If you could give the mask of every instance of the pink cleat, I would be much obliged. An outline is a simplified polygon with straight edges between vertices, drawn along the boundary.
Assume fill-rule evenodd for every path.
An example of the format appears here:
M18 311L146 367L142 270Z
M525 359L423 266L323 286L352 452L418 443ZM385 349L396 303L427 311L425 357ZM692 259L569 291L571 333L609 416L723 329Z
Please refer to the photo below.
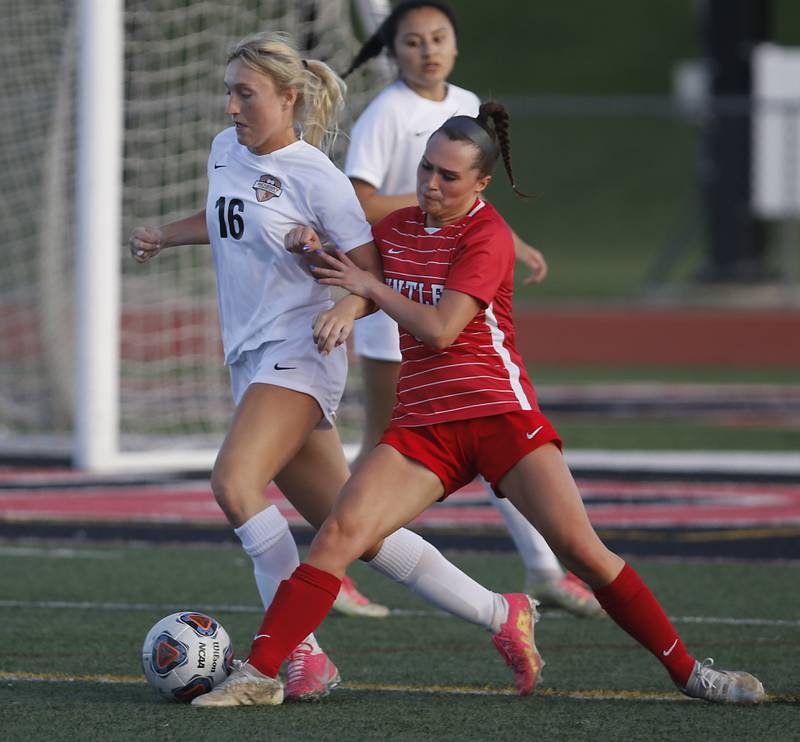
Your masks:
M383 618L389 616L389 609L385 606L372 602L358 591L351 577L344 576L340 590L333 604L333 608L343 615L379 618Z
M287 659L285 694L285 700L308 701L316 701L329 694L330 690L336 687L341 681L340 675L335 665L321 649L315 652L309 642L302 642Z
M525 591L535 599L542 606L549 606L561 608L580 617L599 617L605 615L604 611L589 587L575 575L569 572L563 578L537 582L527 582Z
M527 594L514 593L503 595L508 605L508 617L498 633L491 638L493 642L505 661L512 669L517 690L521 696L532 693L540 677L544 663L534 643L533 625L538 618L536 611L535 604Z

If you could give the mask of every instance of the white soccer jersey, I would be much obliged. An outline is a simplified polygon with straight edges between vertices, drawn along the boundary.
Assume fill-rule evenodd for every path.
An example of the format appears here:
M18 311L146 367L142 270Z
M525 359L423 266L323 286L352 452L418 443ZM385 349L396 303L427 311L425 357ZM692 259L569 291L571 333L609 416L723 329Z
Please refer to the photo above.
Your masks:
M208 198L206 212L207 226L215 263L220 320L226 365L233 363L243 351L256 348L267 341L291 338L299 331L306 332L316 314L333 306L329 288L315 283L299 257L285 251L284 234L297 225L310 225L323 241L329 240L345 252L372 240L371 231L349 180L319 149L303 141L298 141L267 155L256 155L238 143L232 126L218 134L213 141L208 162Z
M396 80L371 101L353 127L344 170L349 177L362 180L377 188L380 195L394 195L416 192L416 171L429 137L447 119L456 115L478 116L480 101L474 93L449 83L445 99L441 101L429 100L417 94L401 80Z

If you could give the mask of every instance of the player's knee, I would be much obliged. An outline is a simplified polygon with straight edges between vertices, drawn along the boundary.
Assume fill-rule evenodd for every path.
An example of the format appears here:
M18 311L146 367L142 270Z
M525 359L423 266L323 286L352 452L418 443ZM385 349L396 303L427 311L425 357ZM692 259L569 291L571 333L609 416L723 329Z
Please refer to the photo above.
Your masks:
M327 519L318 532L314 540L311 551L316 559L320 559L328 563L340 563L345 566L358 558L365 547L360 548L361 537L356 526L349 523L346 517L331 516Z
M211 489L218 504L228 518L233 522L243 521L246 510L245 504L247 500L248 487L241 477L221 466L215 465L211 478Z

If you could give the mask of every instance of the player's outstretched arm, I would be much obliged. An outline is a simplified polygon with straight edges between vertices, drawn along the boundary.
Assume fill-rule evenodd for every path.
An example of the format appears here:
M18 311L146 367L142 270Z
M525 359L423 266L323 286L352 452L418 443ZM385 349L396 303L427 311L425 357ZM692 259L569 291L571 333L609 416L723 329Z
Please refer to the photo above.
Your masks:
M326 269L314 267L313 272L321 284L341 287L372 301L415 337L427 346L435 350L442 350L452 344L470 320L477 314L481 307L477 299L460 291L445 290L436 306L421 304L402 295L368 272L360 269L347 255L337 251L333 255L325 254L321 257L327 265Z
M548 265L542 253L537 249L527 243L512 230L512 234L514 245L515 259L521 264L527 267L530 272L522 281L523 286L527 286L543 282L547 275L548 271Z
M182 245L193 244L209 244L209 239L204 209L189 217L157 227L144 226L135 228L129 239L129 248L132 256L138 263L144 263L157 255L165 248Z

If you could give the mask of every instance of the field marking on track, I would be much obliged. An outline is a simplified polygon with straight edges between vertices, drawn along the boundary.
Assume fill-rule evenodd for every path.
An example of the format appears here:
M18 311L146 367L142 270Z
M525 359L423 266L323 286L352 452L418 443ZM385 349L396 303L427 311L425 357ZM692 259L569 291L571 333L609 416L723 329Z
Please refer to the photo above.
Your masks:
M187 609L185 605L140 603L97 602L87 601L36 601L5 599L0 599L0 608L62 609L67 610L100 610L132 612L133 611L174 612ZM670 620L676 623L684 623L717 625L760 626L800 626L800 619L777 619L689 616L670 616ZM240 613L261 615L264 611L263 607L248 605L203 605L198 608L195 606L191 608L214 614L221 613ZM436 610L418 610L392 609L389 617L425 617L456 618L445 612ZM544 616L544 620L556 619L565 619L582 620L561 611L548 611Z
M612 690L563 690L548 688L539 688L534 692L534 697L587 701L614 701L657 702L692 702L693 700L678 692L659 693L655 692ZM435 695L517 696L517 692L510 688L493 688L462 686L419 686L392 684L366 683L346 683L338 687L337 691L361 692L380 692ZM134 685L145 685L144 677L139 676L99 674L75 675L59 673L0 672L0 682L12 683L16 682L39 683L80 683ZM786 695L767 695L764 703L800 703L800 697L792 694Z

